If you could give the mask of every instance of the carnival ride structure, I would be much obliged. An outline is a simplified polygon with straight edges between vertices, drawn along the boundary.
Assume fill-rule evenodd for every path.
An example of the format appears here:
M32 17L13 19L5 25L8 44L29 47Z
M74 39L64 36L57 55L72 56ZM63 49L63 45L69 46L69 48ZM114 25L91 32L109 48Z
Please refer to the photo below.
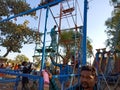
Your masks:
M68 25L69 24L68 19L69 17L73 18L70 20L73 22L73 26L72 29L70 26L70 24L68 29L69 31L70 27L71 29L75 31L78 31L76 30L80 31L80 26L78 26L75 20L74 16L77 16L75 15L73 15L73 11L74 13L75 14L75 6L76 5L72 4L72 8L71 6L68 2L70 1L66 0L53 0L49 2L44 1L39 4L37 8L34 8L25 12L22 12L14 16L9 17L0 21L0 23L5 22L12 19L23 15L37 10L42 9L44 8L46 11L45 21L44 28L43 38L42 45L42 49L41 46L38 50L37 46L40 45L40 41L39 36L37 38L35 52L33 57L36 57L40 55L40 53L42 53L41 68L42 71L44 68L45 63L46 53L50 53L50 56L51 54L53 58L53 55L57 55L55 53L57 52L58 46L59 45L54 45L53 43L54 47L53 45L52 48L50 48L46 49L46 40L47 26L48 16L49 18L48 13L50 11L52 15L57 27L58 27L58 32L60 35L62 22L61 21L64 15L64 18L67 18ZM43 89L43 81L42 77L38 76L31 75L21 74L19 72L10 70L2 70L4 69L0 70L1 74L2 73L13 75L16 75L17 77L17 78L13 80L9 79L11 80L5 80L1 82L16 82L14 89L15 90L17 90L17 88L20 78L20 76L24 76L29 78L35 80L37 79L39 84L38 89L41 90L42 87ZM58 22L54 19L57 18L53 16L53 11L52 13L51 7L53 7L59 4L60 2L60 10L59 23L56 23ZM56 75L58 76L52 76L55 78L61 77L64 78L70 76L76 76L73 74L66 75L68 74L62 76ZM67 3L65 4L69 7L65 9L63 8L66 6L63 6L65 3ZM74 1L76 0L69 0L73 3L77 3ZM39 55L36 56L36 51ZM55 48L56 46L56 49L53 50L53 47ZM64 86L61 88L64 89ZM76 1L78 2L77 0ZM39 29L38 30L39 32Z
M106 51L106 48L101 48L103 49L96 49L96 53L95 58L93 65L96 67L98 75L98 86L99 90L119 90L120 86L119 88L120 81L119 77L120 79L120 73L119 75L120 69L118 64L120 64L119 56L119 52L114 51L110 50L111 51Z
M39 34L37 37L36 41L36 45L33 58L40 57L42 56L41 61L41 66L40 70L43 70L45 67L45 59L50 56L53 58L57 58L59 53L60 56L58 41L55 44L54 43L52 47L46 46L47 29L47 25L49 14L48 14L50 10L50 12L52 16L56 26L58 27L58 31L57 29L58 34L57 36L58 40L62 31L63 30L71 30L80 32L80 33L82 36L81 46L77 53L78 53L78 61L79 66L82 65L86 65L86 36L87 30L86 32L87 20L87 13L88 1L86 0L84 0L84 19L82 23L83 24L79 24L74 20L78 20L76 19L75 18L77 9L76 11L76 8L77 4L79 5L77 0L50 0L49 2L43 1L39 4L37 8L34 8L25 12L22 12L14 16L1 20L0 23L5 22L12 19L34 11L41 10L43 9L46 10L45 20L44 27L43 40L40 39ZM118 67L116 64L120 61L118 59L114 59L114 55L113 52L107 52L103 50L102 52L98 50L95 57L94 65L95 65L98 72L98 88L99 90L103 90L107 88L107 90L113 90L110 88L110 84L114 85L114 90L118 88L116 87L119 87L119 83L120 79L119 70L114 73L112 72L116 70L115 68L119 68ZM17 87L20 80L20 76L24 76L34 80L38 80L39 85L38 86L38 90L41 90L43 87L43 78L39 76L32 75L26 74L22 74L17 71L0 69L0 73L3 73L12 75L16 75L17 77L16 79L8 80L4 80L1 82L15 82L15 85L14 90L17 90ZM69 74L59 75L53 75L53 83L55 78L63 78L71 76L69 77L79 76L79 73L74 74L74 67L71 74L67 73ZM69 87L66 88L66 90L74 90L77 83L78 85L79 83L79 77L78 77L77 81L78 82L73 84L72 86L73 78L70 79L70 83ZM60 6L60 9L59 16L55 17L53 12L51 8L53 8L58 5ZM63 29L61 27L63 23L62 22L63 19L66 19L69 27L68 29ZM70 16L72 18L71 21L73 22L73 26L69 24L69 20ZM40 20L41 16L39 17L38 32L40 32L39 27L40 29ZM61 90L62 90L65 88L63 83L61 83ZM68 3L71 2L72 2L72 6ZM58 86L56 85L58 84L54 83L54 86ZM41 40L42 42L42 47L41 44ZM68 8L65 7L68 6ZM83 26L83 28L80 27ZM101 55L101 57L98 56ZM81 59L82 61L79 60ZM81 16L80 14L79 16ZM107 53L107 57L106 55ZM115 70L113 70L114 68ZM101 86L102 84L102 88ZM56 20L57 19L59 20ZM103 65L104 64L106 65ZM79 72L79 69L78 70Z

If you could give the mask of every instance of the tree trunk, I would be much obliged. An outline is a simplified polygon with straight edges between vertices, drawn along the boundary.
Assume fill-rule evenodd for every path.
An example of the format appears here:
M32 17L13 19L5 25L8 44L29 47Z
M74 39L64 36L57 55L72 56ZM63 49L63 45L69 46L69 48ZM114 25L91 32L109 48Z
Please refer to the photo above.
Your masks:
M11 49L6 50L8 51L2 56L5 57L9 54L10 50Z

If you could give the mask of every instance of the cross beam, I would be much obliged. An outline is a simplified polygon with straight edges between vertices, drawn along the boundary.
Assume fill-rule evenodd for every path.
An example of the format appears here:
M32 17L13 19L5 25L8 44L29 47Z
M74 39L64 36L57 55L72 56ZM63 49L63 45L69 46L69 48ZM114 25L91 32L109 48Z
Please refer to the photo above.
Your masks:
M13 16L7 18L2 20L0 20L0 23L7 21L9 21L11 19L15 18L19 16L23 16L24 15L35 11L43 8L47 8L47 7L55 5L65 0L55 0L47 4L45 4L40 6L40 4L38 7L28 10L24 12L22 12Z

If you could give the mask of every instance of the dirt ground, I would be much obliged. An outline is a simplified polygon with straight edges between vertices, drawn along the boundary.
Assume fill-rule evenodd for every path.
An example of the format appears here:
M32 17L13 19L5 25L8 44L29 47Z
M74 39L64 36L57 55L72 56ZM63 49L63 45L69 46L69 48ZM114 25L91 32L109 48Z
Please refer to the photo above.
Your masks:
M14 90L15 86L15 83L0 83L0 90ZM21 82L19 82L19 84L17 88L17 90L22 90L21 85L22 87ZM30 82L29 84L30 88L32 86L32 82ZM35 89L34 90L39 90L37 88ZM33 90L32 88L29 90Z
M11 82L10 83L2 83L2 82L0 82L0 90L14 90L15 84L14 82L11 83ZM104 87L104 89L103 88L101 90L120 90L120 84L118 85L117 86L116 89L114 88L115 87L115 85L109 85L109 88L107 87L107 85L103 84ZM21 82L19 82L19 85L18 85L17 90L23 90L21 88L22 85L21 85ZM29 87L31 87L33 85L33 81L31 81L29 82ZM61 85L60 84L58 80L56 80L56 82L59 87L60 88ZM30 90L39 90L37 88L35 89L36 88L32 89L32 88ZM11 76L7 76L7 79L8 77L11 78ZM12 77L13 78L13 77ZM75 81L76 82L76 81ZM120 83L120 82L119 83ZM102 86L101 86L102 87Z
M0 90L14 90L14 83L0 83ZM109 89L106 87L102 90L120 90L120 86L115 89L114 88L114 86L110 86L110 89ZM17 90L21 90L21 86L19 85L17 89ZM32 90L32 89L31 88L31 90ZM37 90L37 89L36 88L36 90Z

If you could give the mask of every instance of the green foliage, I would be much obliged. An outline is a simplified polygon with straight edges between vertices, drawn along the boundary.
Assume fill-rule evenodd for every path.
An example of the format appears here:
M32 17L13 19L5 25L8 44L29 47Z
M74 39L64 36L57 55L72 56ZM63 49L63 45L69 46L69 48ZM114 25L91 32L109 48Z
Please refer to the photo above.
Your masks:
M60 41L59 41L61 46L66 47L66 45L70 45L69 44L73 45L73 43L74 39L72 38L74 34L74 32L72 31L63 31L60 36Z
M113 2L117 2L119 0L110 0Z
M11 15L20 14L18 13L24 12L31 9L30 5L21 0L15 1L17 0L0 0L0 16L5 16L9 17ZM34 17L35 13L36 12L32 12L32 13L28 15L33 15Z
M15 58L14 60L8 59L7 62L9 63L20 64L24 61L25 61L29 62L29 58L26 56L22 54L18 54Z
M28 63L29 59L29 58L22 54L19 54L21 55L17 55L15 58L15 61L19 63L25 61L27 61Z
M24 44L29 44L33 43L36 39L36 35L40 34L31 28L30 28L26 25L30 22L28 21L24 21L24 23L22 24L17 24L11 21L6 21L8 22L4 22L0 23L0 46L5 47L7 51L6 52L3 56L4 57L5 57L11 52L20 52L20 50ZM12 15L18 14L22 12L24 12L31 9L30 5L28 4L23 0L0 0L0 19L3 19ZM26 15L35 16L35 12L33 12Z
M65 31L61 32L59 42L60 46L64 47L64 51L66 55L64 58L68 58L65 60L69 60L70 57L75 54L76 51L81 51L81 44L82 40L81 42L82 38L81 33L76 31L71 30L69 31ZM92 52L93 48L91 44L91 43L90 39L87 39L87 45L88 51L87 51L89 58L93 53Z
M88 57L92 57L93 55L93 47L91 43L91 41L88 37L87 40L87 55Z
M7 52L4 56L4 57L8 55L8 53L12 51L13 52L20 52L20 48L21 49L23 44L29 44L35 42L35 40L37 32L33 31L31 28L27 27L23 24L18 24L18 25L14 23L10 22L6 22L4 23L0 23L1 29L0 44L1 46L6 47L7 51Z
M120 9L118 9L113 15L113 16L106 21L105 24L107 26L107 30L105 31L108 37L108 39L106 41L106 46L112 49L119 51L120 49Z

